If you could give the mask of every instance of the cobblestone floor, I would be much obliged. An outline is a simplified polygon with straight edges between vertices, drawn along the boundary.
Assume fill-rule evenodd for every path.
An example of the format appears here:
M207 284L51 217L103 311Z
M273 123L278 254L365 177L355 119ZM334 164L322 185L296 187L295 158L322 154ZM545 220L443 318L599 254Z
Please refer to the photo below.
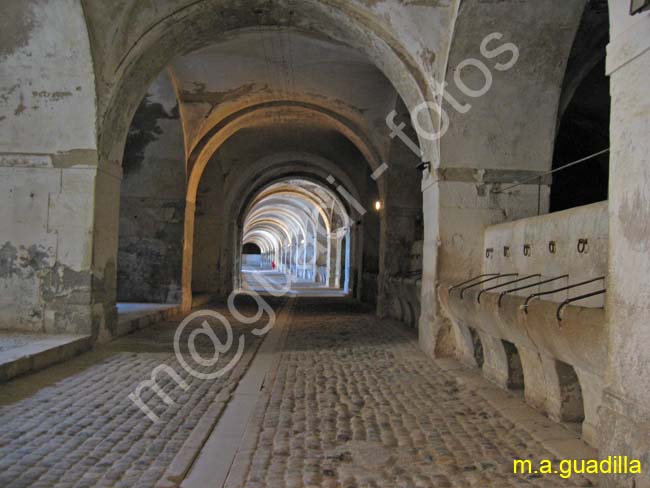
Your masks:
M0 488L33 487L152 487L161 476L203 414L219 392L235 380L236 369L216 381L204 381L191 376L177 363L173 350L173 337L177 322L172 321L138 332L47 370L0 385ZM177 403L167 406L149 388L143 391L141 398L162 420L154 424L127 398L139 383L150 378L152 370L161 363L171 366L190 386L186 392L179 388L171 377L163 373L158 376L158 384ZM239 334L245 333L246 347L242 361L248 361L261 342L255 335L246 333L252 326L240 326L222 307L216 307L234 324L236 345ZM215 352L199 334L196 341L198 351L208 358ZM234 346L228 354L222 355L214 370L231 360L236 350ZM240 310L248 315L253 315L256 309L249 303ZM225 339L224 329L215 327L221 340Z
M232 486L251 488L294 488L437 487L590 486L589 481L578 476L565 481L556 476L518 477L512 474L512 458L555 459L526 429L500 414L490 403L427 359L414 343L415 336L343 301L329 298L300 298L296 303L279 363L267 379L266 402L261 403L235 463L240 480ZM172 339L177 323L168 322L132 335L50 369L0 385L0 487L153 487L220 391L233 386L239 374L236 370L218 380L204 381L191 377L178 365L173 353ZM127 397L160 363L171 365L191 386L185 393L164 373L158 382L177 402L169 407L150 391L141 397L162 419L154 425ZM261 341L241 325L235 327L235 338L245 333L247 347L242 363L249 361ZM198 349L208 357L212 349L200 341ZM218 364L231 360L234 348Z
M552 455L525 430L500 414L485 400L469 389L461 386L447 373L438 368L395 326L379 322L370 314L359 313L353 306L322 299L302 299L297 302L284 350L265 409L260 409L254 420L257 424L250 451L243 449L235 461L243 475L245 488L353 487L436 487L591 486L588 480L577 476L567 480L554 476L516 476L512 474L512 458L555 459Z

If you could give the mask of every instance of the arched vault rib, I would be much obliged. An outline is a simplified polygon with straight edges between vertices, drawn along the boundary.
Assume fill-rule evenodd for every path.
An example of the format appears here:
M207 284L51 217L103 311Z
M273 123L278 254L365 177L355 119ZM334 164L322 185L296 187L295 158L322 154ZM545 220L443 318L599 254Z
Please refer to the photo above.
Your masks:
M327 232L330 232L331 224L329 216L325 210L327 203L329 203L316 198L315 196L300 188L291 189L285 189L274 190L269 196L275 196L296 197L294 196L299 195L305 200L312 204L322 218L325 224ZM252 201L250 207L254 206L263 199L268 197L264 196L262 197L258 196ZM338 201L333 198L334 203Z
M188 183L187 198L188 202L194 202L202 174L210 159L229 138L241 129L258 125L265 120L273 122L284 121L298 122L305 121L322 123L326 127L336 130L350 140L363 156L374 171L381 165L381 158L379 153L362 131L346 119L342 118L339 114L315 105L307 105L290 101L282 101L263 104L247 108L228 117L211 131L205 137L188 158Z
M329 286L338 286L340 278L338 268L342 262L349 262L349 258L341 262L342 254L348 252L342 249L342 235L331 233L333 221L350 222L345 213L345 209L340 202L332 208L332 213L324 212L323 201L330 199L336 200L336 196L329 189L314 182L294 177L281 180L267 186L250 197L242 227L241 243L254 242L262 246L272 259L281 260L281 271L297 275L299 279L316 280L317 270L321 270L318 276L322 276L324 268ZM349 237L349 227L345 230Z
M366 134L368 139L376 147L382 150L382 158L387 155L388 146L387 142L389 130L388 126L378 128L372 124L373 120L366 118L365 114L358 108L349 106L337 99L330 98L326 95L306 93L287 93L279 94L274 92L253 93L231 100L227 100L213 106L200 122L182 120L186 137L186 152L188 159L209 135L225 121L234 114L241 113L250 108L276 104L290 103L297 106L316 107L333 114L339 119L347 121L348 125L355 127L361 133ZM186 102L182 93L177 89L177 97L181 106L187 103L197 103L195 102ZM181 109L181 120L185 111Z
M261 223L267 223L272 224L281 222L294 225L294 236L297 238L299 234L306 239L309 235L316 236L318 233L318 220L314 219L312 213L301 205L300 198L296 193L294 196L295 200L287 197L286 201L276 202L272 197L269 199L264 199L255 205L246 219L243 230L245 239L248 232L253 229Z
M294 237L298 237L300 235L307 236L307 228L305 223L301 221L301 216L278 206L274 206L266 209L261 209L251 215L251 219L248 225L254 225L258 222L267 222L273 224L280 222L282 222L289 227Z
M119 161L131 118L149 83L169 62L173 57L205 47L239 31L255 29L261 25L274 26L288 25L286 19L291 19L290 25L334 42L346 44L364 54L380 69L395 88L410 110L430 97L430 66L424 66L413 50L394 36L370 10L347 0L307 0L290 4L278 3L271 9L264 9L263 24L255 9L243 9L237 0L188 0L188 4L175 8L163 6L150 9L150 23L143 28L127 16L121 18L116 27L109 29L101 25L107 14L118 14L107 7L99 8L89 1L84 1L84 12L91 31L95 31L92 41L98 90L98 129L100 158L103 162ZM428 49L430 58L434 51L443 53L446 40L443 28L437 42L443 45ZM422 123L426 129L431 129L438 124L429 114ZM451 18L443 7L439 15ZM433 146L426 141L420 141L425 147Z
M350 177L345 173L333 162L321 156L312 153L298 152L292 151L274 154L264 157L245 167L235 176L236 180L231 185L232 190L228 196L225 206L228 215L242 224L251 202L267 187L278 182L299 178L327 188L325 183L327 176L333 175L336 181L341 183L346 189L357 201L361 201L360 193ZM351 211L338 197L333 191L329 191L330 198L336 201L344 210L349 215Z

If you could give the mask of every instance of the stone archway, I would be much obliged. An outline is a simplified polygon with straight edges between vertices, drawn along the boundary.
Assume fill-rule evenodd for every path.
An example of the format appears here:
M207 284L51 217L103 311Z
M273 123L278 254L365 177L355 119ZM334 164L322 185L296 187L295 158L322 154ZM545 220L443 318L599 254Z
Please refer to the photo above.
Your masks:
M303 104L283 103L279 102L268 105L264 105L246 110L238 117L234 116L218 130L206 137L206 143L198 145L201 150L197 150L196 161L192 166L188 181L185 218L184 254L183 267L183 306L186 311L191 306L192 296L191 280L192 276L192 254L194 250L193 240L195 235L194 220L196 209L196 197L200 181L204 171L210 160L223 144L239 131L247 127L258 125L268 118L272 122L276 124L282 121L296 123L302 120L318 121L327 126L339 132L350 141L373 169L379 168L380 162L377 150L369 143L361 130L354 128L352 124L319 107L309 106ZM378 185L381 193L382 185Z

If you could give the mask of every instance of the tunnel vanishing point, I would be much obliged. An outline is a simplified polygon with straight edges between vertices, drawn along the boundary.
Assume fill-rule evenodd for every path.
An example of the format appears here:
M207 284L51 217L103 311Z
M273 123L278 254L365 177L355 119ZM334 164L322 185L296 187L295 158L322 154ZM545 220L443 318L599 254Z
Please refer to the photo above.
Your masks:
M600 460L617 455L639 460L641 472L597 473L579 486L650 488L650 1L633 0L1 0L0 11L0 486L308 486L521 486L566 486L577 479L538 474L518 479L504 460L574 452ZM173 328L192 311L217 311L232 328L224 341L217 323L193 325L189 348L178 347ZM177 363L178 354L197 357L201 367L232 360L223 376L196 382ZM138 383L150 379L153 390L138 397L166 426L150 422L128 398ZM280 325L261 329L265 313ZM284 295L268 293L267 286L286 288Z

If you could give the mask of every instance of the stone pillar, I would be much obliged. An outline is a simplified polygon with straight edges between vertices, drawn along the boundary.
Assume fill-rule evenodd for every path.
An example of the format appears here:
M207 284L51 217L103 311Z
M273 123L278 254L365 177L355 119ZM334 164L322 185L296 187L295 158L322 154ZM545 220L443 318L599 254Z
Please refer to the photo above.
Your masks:
M32 332L87 334L101 340L108 340L116 331L116 266L121 170L116 164L106 171L90 165L67 168L45 167L41 168L0 166L0 185L7 188L0 216L4 242L0 243L0 285L4 291L0 300L0 328L16 329ZM0 155L0 161L8 163L8 158Z
M387 315L391 300L389 285L389 279L408 269L411 243L415 234L415 226L416 216L420 211L420 207L409 207L395 204L387 206L381 210L381 231L379 273L378 280L377 313L380 318Z
M345 258L341 263L343 268L342 272L343 286L342 286L345 292L349 292L350 282L351 254L351 230L349 226L346 229L346 237Z
M607 57L607 72L610 77L610 91L612 99L610 134L611 140L609 194L609 268L606 309L609 331L609 349L601 416L601 455L625 455L641 460L643 475L614 475L604 480L604 486L650 486L650 377L650 328L648 320L650 297L646 291L650 272L650 137L650 91L647 86L650 74L650 11L632 17L628 13L629 2L609 1L612 31Z
M302 257L301 246L300 242L297 241L295 244L295 249L294 247L295 253L294 265L295 267L295 275L299 278L301 278L302 266L301 268Z
M197 213L194 227L193 262L194 260L192 286L195 292L207 292L222 295L231 284L232 277L230 265L232 261L232 256L241 254L241 249L233 248L229 245L230 239L227 224L219 212L204 211L200 209Z
M341 240L335 230L334 232L330 233L328 237L328 286L332 288L336 288L340 287L340 274L341 252Z
M193 252L194 230L194 221L196 205L194 201L187 200L185 209L184 230L183 255L182 280L182 310L187 313L192 309L192 264Z
M295 268L294 264L295 260L295 245L292 241L289 245L289 274L294 275L295 273Z
M304 239L303 249L302 270L302 278L305 279L307 278L306 269L307 271L307 245L308 247L306 235Z
M99 339L108 339L116 330L115 300L116 264L121 168L115 160L100 165L97 148L98 119L93 64L86 23L80 2L10 2L3 5L3 12L17 28L29 34L26 43L15 42L16 29L3 29L0 33L0 43L3 47L0 77L0 327L32 332L87 334Z
M316 273L320 273L320 282L327 285L328 281L327 272L328 274L329 242L329 236L323 229L323 233L317 234L315 241L315 257L314 257Z
M364 228L363 223L360 222L354 225L354 241L355 245L354 252L352 255L353 259L351 266L351 271L353 279L352 285L354 290L355 298L361 299L363 295L363 254Z
M450 330L449 323L438 309L436 287L441 283L452 284L468 279L482 272L483 234L486 226L547 212L550 180L520 186L509 193L492 193L499 188L535 176L551 168L559 102L568 57L584 8L584 2L561 2L546 0L532 3L504 0L498 9L482 0L464 0L454 24L455 37L449 49L447 80L447 92L457 100L456 108L446 100L442 107L449 119L448 129L439 140L439 152L428 154L432 169L424 171L422 183L425 236L423 250L423 275L421 289L420 344L425 351L434 355L437 340L447 337L439 332ZM483 39L491 32L509 33L521 54L511 69L500 71L492 61L483 58L491 72L492 85L484 95L476 97L468 96L460 90L456 79L461 73L455 68L468 59L476 57ZM527 15L533 7L540 10L537 15ZM534 84L529 73L536 73Z
M316 280L317 267L318 245L318 237L317 233L314 234L313 243L313 253L311 257L311 265L312 281L315 282Z
M293 249L293 245L291 242L288 244L287 255L287 265L288 269L287 270L288 274L293 275L293 256L294 254Z
M295 276L299 276L300 268L299 264L300 260L300 245L298 241L297 240L294 244L293 251L293 256L294 274Z

